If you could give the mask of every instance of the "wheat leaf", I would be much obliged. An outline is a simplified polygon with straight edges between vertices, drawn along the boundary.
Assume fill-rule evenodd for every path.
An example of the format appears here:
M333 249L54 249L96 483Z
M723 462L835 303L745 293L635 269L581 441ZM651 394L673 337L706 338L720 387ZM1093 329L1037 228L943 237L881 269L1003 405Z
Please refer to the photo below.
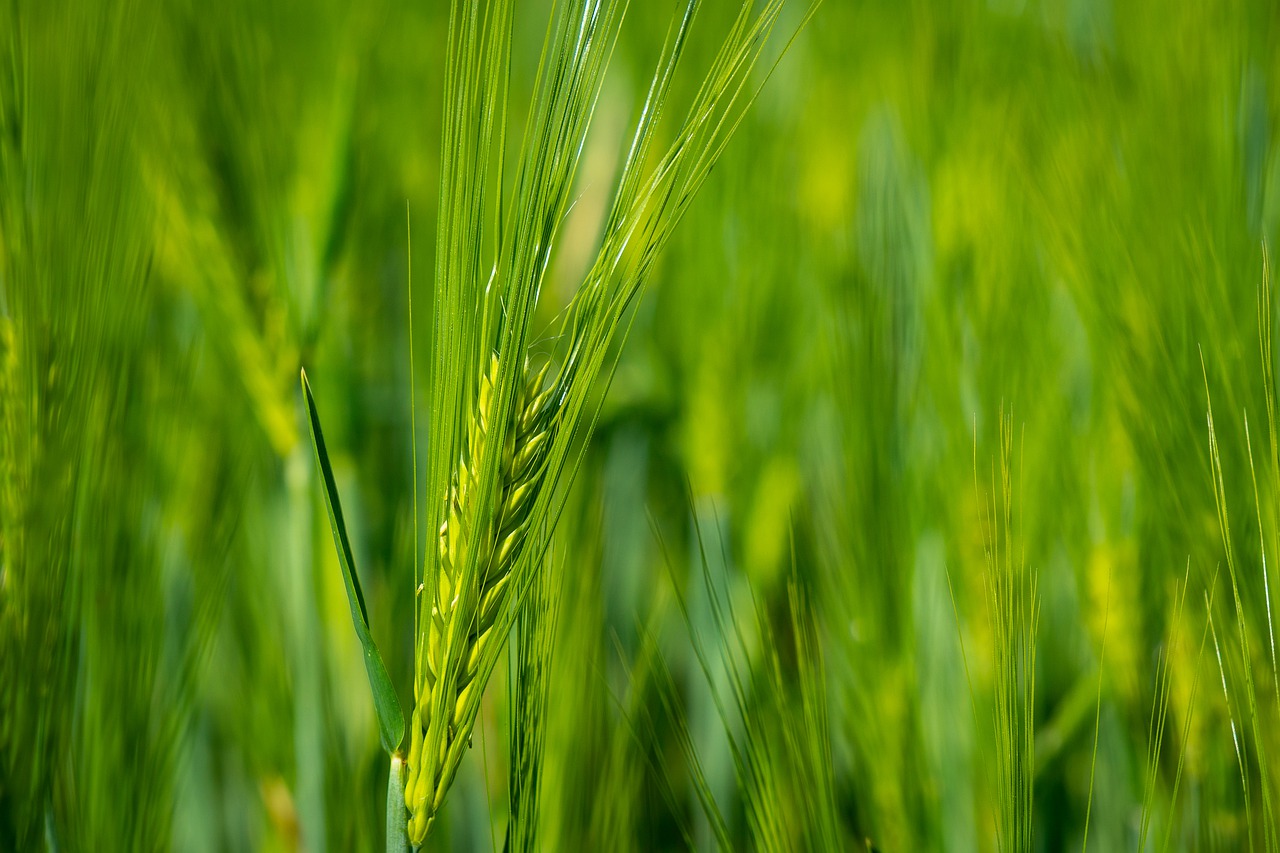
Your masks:
M346 529L338 492L326 448L315 402L304 369L301 373L301 381L307 408L309 424L318 467L324 482L326 506L351 610L352 621L362 646L365 666L369 680L377 714L382 745L388 753L394 753L402 740L405 727L404 716L394 687L369 629L367 612Z

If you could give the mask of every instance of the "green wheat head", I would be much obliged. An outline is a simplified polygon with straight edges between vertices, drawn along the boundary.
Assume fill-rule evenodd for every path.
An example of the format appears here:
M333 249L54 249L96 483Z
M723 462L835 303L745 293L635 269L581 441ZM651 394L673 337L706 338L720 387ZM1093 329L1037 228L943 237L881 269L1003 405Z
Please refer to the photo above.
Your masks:
M689 0L673 18L615 186L594 261L563 312L549 359L535 370L529 342L532 319L574 190L585 142L628 4L614 0L564 0L555 5L541 56L531 111L509 191L505 175L513 3L507 0L480 3L454 2L449 22L434 301L427 486L438 542L431 557L416 565L414 705L402 778L409 841L420 845L434 823L470 741L481 697L531 589L538 586L552 532L594 426L627 325L623 318L651 275L659 254L759 91L746 86L785 2L743 3L664 152L655 150L658 128L700 1ZM397 758L405 717L369 627L368 615L315 403L304 371L302 381L311 432L354 626L361 642L385 750L393 754L393 778L401 778ZM399 797L388 803L388 824L396 823ZM515 832L532 845L531 826ZM520 783L536 792L536 778Z
M601 386L610 380L617 342L627 334L624 316L653 271L656 258L756 95L746 84L782 9L782 0L769 1L758 11L744 1L666 151L655 150L661 118L700 3L691 0L674 16L619 174L594 262L564 311L547 363L531 367L530 325L576 184L581 157L627 6L612 0L567 0L556 4L541 55L533 102L509 194L504 192L506 121L513 4L454 5L450 19L436 268L430 447L427 482L438 540L419 587L414 696L405 790L410 841L418 845L427 836L469 744L481 695L544 560L550 537L598 414Z
M455 743L468 741L475 716L466 714L471 699L483 686L477 679L482 659L505 638L494 629L502 606L508 598L513 566L526 540L534 497L545 478L547 451L556 425L550 403L553 388L543 389L550 362L535 372L522 365L520 393L498 441L494 427L494 381L501 365L496 353L481 380L475 413L468 425L464 449L450 486L445 519L438 532L438 567L427 631L423 680L415 685L415 706L411 720L405 802L412 815L408 830L413 843L421 843L458 768L462 753L452 748ZM478 477L490 454L496 453L499 473L494 514L483 526L477 513L477 492L483 487ZM432 706L443 706L447 713L433 717Z

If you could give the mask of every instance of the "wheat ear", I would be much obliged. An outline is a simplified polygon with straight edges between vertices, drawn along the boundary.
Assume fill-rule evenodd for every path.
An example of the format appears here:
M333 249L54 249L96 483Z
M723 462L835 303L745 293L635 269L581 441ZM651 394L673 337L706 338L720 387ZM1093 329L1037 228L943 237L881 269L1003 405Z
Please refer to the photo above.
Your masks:
M412 844L422 844L461 760L461 751L452 748L457 741L470 739L475 713L472 694L484 688L477 671L492 645L502 641L493 627L510 594L511 571L525 541L533 505L543 480L555 422L552 402L554 386L543 389L550 363L534 373L526 359L520 372L517 393L506 428L501 431L501 454L491 519L482 523L478 516L486 455L494 450L495 385L501 368L495 353L480 381L475 410L466 431L465 444L451 481L444 520L439 530L433 603L411 723L411 745L407 760L405 803L411 814L407 830ZM447 719L432 718L440 708L448 714Z

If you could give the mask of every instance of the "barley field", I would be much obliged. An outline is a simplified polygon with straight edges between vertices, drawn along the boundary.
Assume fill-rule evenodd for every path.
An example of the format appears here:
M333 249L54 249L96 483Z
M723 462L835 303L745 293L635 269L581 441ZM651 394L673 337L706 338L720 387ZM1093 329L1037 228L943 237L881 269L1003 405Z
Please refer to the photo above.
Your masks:
M0 0L0 851L1184 851L1280 851L1280 421L1274 333L1280 216L1280 9L1274 3L1082 0L267 0Z

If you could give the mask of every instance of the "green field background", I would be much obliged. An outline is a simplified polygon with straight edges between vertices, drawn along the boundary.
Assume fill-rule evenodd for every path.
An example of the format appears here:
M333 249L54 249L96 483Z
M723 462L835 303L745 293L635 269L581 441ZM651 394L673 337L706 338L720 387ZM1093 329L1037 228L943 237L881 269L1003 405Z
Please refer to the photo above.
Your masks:
M547 715L538 835L541 850L716 849L699 791L710 792L736 850L1280 850L1280 692L1272 617L1280 522L1272 319L1280 198L1280 8L1271 2L825 1L774 66L808 9L797 1L782 14L773 50L750 78L762 91L669 244L638 304L553 545L564 572ZM0 34L0 850L383 850L386 764L308 437L297 375L305 366L320 409L376 638L405 705L411 703L415 576L410 361L422 396L429 371L446 2L1 0ZM675 3L633 1L605 83L533 329L544 335L590 264L615 175ZM489 686L469 753L426 850L501 850L508 813L509 676L501 665ZM512 86L513 146L527 108L550 4L517 3ZM672 98L687 101L735 9L706 0ZM1010 662L1000 578L1014 578L1030 640ZM1001 724L1001 684L1026 697L1021 728ZM829 805L836 836L808 832L816 801ZM1022 796L1001 781L1001 757L1013 746ZM807 656L791 640L798 625L818 640ZM432 441L419 409L417 445ZM406 314L414 291L414 352ZM763 774L743 780L741 757Z

